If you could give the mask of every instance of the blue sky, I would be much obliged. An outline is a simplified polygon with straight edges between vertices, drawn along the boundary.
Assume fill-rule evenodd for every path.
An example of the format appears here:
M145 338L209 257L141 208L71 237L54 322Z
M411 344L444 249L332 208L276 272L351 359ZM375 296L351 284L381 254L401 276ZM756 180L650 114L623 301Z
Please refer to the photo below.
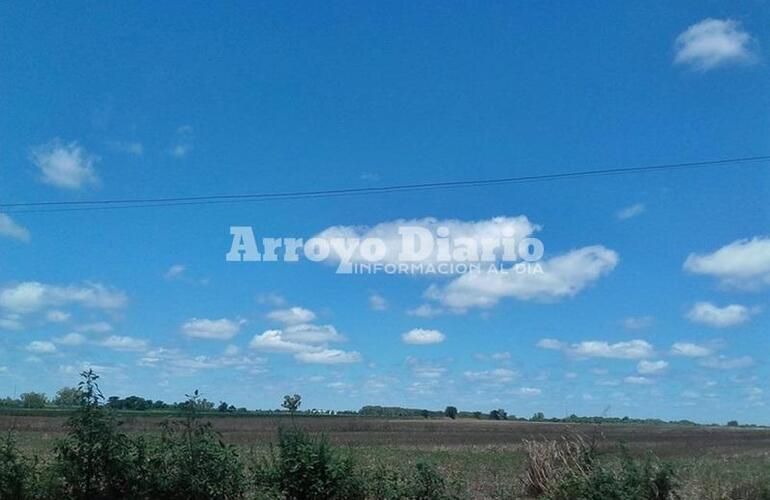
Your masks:
M357 408L365 404L481 410L502 407L517 415L600 414L766 423L770 266L769 170L763 164L527 184L343 198L79 212L5 213L0 220L0 394L37 390L53 393L86 366L98 367L106 393L177 400L196 387L207 397L253 408L276 407L284 393L300 392L307 408ZM770 10L765 3L694 2L547 6L540 3L307 3L228 6L82 3L75 6L4 4L0 11L0 201L8 203L329 189L514 176L763 155L769 151ZM432 218L455 225L524 216L544 244L550 279L468 286L461 276L341 275L324 263L226 263L231 226L252 226L257 237L310 237L334 226L391 227L394 220ZM320 334L311 356L265 348L265 338ZM482 287L490 303L477 308Z

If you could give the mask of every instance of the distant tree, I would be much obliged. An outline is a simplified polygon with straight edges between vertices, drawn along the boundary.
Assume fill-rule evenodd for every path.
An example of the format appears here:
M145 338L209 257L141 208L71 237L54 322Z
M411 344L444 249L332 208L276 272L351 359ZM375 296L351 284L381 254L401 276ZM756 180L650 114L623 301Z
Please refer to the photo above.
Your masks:
M495 409L497 410L492 410L489 415L490 420L506 420L507 418L507 414L505 410L503 409Z
M429 418L430 413L427 409L423 409L421 412L421 416L426 419Z
M530 420L533 421L544 421L545 419L543 412L537 412L532 416Z
M481 419L482 415L482 412L478 411L474 411L473 414L474 418L479 419Z
M728 421L727 424L728 427L738 427L739 425L738 421L736 420L730 420L732 421Z
M227 412L229 409L228 405L226 402L222 401L217 408L217 411L222 412Z
M444 415L454 420L457 416L458 412L457 408L453 406L447 406L444 411Z
M41 393L32 392L28 392L20 395L20 399L22 407L27 408L43 408L47 404L48 400L45 394Z
M53 402L58 406L63 407L70 407L79 406L83 398L83 394L77 387L66 387L66 386L59 389Z
M284 409L288 410L292 415L298 410L301 404L301 396L297 394L292 395L294 396L289 395L285 395L283 403L281 405Z

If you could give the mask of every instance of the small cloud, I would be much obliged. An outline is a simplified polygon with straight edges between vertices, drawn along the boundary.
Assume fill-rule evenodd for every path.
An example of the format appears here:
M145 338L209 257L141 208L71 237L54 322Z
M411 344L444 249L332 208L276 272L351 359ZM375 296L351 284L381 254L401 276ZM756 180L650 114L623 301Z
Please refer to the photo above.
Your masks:
M442 343L446 338L444 334L438 330L418 329L413 329L407 332L403 333L401 337L403 342L407 344L418 345L424 345Z
M538 342L537 346L544 349L559 350L564 352L568 355L577 358L590 358L594 357L598 358L621 359L641 359L651 357L654 353L652 345L645 340L635 339L629 341L613 343L612 344L605 341L584 341L574 344L568 345L560 341L553 339L543 339Z
M51 310L46 313L46 321L53 323L62 323L67 322L71 318L71 314L67 312L58 310Z
M224 318L215 320L192 318L181 326L181 329L184 334L190 337L207 339L228 340L238 334L242 325L245 324L245 320L232 320Z
M739 22L728 19L723 20L707 18L689 27L676 38L675 45L675 64L685 65L696 70L704 72L731 63L750 63L756 61L756 56L753 51L754 42L750 34L743 30Z
M25 242L30 241L30 234L28 230L14 221L10 216L0 213L0 236L2 236Z
M729 370L747 368L754 365L754 360L749 356L745 356L734 358L730 358L721 355L704 359L700 362L700 365L706 368L725 370Z
M193 127L186 125L178 128L175 134L175 138L169 150L172 157L181 159L187 156L193 150Z
M690 321L716 328L724 328L739 325L745 323L750 319L752 312L745 306L736 304L732 304L721 308L709 302L698 302L687 312L687 317Z
M320 351L302 352L295 354L294 358L302 363L317 364L346 364L357 363L362 360L360 353L353 351L345 351L334 349L324 349Z
M513 381L519 376L518 372L509 369L499 368L498 369L478 371L467 371L463 373L463 376L470 381L479 382L504 383Z
M616 218L619 220L626 220L637 216L643 214L646 210L645 205L641 203L637 203L619 210L616 214Z
M360 175L360 179L364 181L374 182L378 182L381 178L379 174L372 172L364 172Z
M91 323L80 325L76 328L77 331L83 333L107 333L113 330L113 328L111 324L104 321L99 322Z
M521 387L516 391L518 395L525 397L536 397L542 395L542 390L538 388L528 387Z
M671 351L671 355L677 356L697 358L710 356L712 353L712 349L697 344L685 342L677 342L672 345Z
M179 264L174 264L168 269L164 275L165 280L172 280L177 279L182 277L186 270L186 266Z
M566 344L562 342L555 339L548 338L544 338L537 342L536 346L543 349L554 350L561 350L565 348Z
M412 309L406 311L407 315L425 318L429 318L437 316L443 313L443 309L427 304L422 304L416 308Z
M642 376L629 376L624 378L624 382L627 384L636 385L648 385L652 383L652 381L646 377Z
M144 152L144 148L141 142L137 142L129 141L108 141L108 146L114 151L134 156L142 156Z
M269 305L275 307L281 307L286 306L287 302L285 298L279 294L274 292L269 292L267 293L259 294L256 299L258 304L264 304Z
M73 332L60 337L52 339L57 344L68 346L76 346L84 344L86 341L86 337L80 333Z
M498 353L494 353L490 356L492 360L499 361L506 361L511 359L511 354L508 352L496 352Z
M709 254L699 254L691 253L687 258L683 266L686 271L695 274L709 275L718 279L723 287L734 289L754 291L770 285L770 237L755 237L751 239L737 240Z
M641 360L637 366L637 370L640 374L645 375L655 375L663 373L669 366L668 362L663 360L655 361Z
M307 323L312 321L317 317L313 311L300 307L291 307L291 308L272 311L266 315L271 320L289 325Z
M386 299L382 296L378 294L374 293L369 296L369 305L370 309L377 311L383 311L387 309L388 303Z
M230 344L225 348L224 353L227 356L233 356L237 355L240 351L240 349L238 346Z
M26 346L26 350L33 353L40 354L45 354L56 353L57 349L53 342L47 341L32 341Z
M101 345L114 350L123 351L143 351L148 348L148 341L127 336L120 336L112 335L99 344Z
M63 189L77 190L89 185L99 185L99 180L93 166L99 159L98 157L87 153L77 142L65 144L58 139L54 139L48 143L32 148L31 161L39 168L41 176L40 180L45 183Z
M638 330L647 328L651 326L654 322L654 318L651 316L640 316L636 317L628 317L623 320L622 323L623 328L630 330Z

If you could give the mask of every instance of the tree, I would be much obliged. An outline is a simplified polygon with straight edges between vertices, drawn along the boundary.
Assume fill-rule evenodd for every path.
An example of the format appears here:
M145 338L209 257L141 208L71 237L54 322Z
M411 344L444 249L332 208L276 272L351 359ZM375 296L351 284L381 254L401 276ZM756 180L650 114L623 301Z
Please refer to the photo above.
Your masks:
M286 395L284 396L284 400L281 406L285 409L289 411L292 415L298 410L301 404L301 396L297 394L292 395L294 396Z
M541 421L545 420L545 416L544 416L543 412L538 412L534 414L530 420L533 421Z
M497 410L492 410L489 415L490 420L506 420L507 418L507 414L505 410L503 409L495 409Z
M217 408L217 411L222 412L227 412L229 411L229 407L227 403L223 401L222 401Z
M738 421L736 420L730 420L732 421L728 421L727 424L728 427L738 427L739 425Z
M66 387L66 386L59 389L53 402L58 406L63 407L70 407L79 406L82 400L83 396L82 392L77 387Z
M453 406L447 406L444 411L444 415L454 420L457 416L458 412L457 408Z
M481 419L482 415L482 412L478 411L474 411L473 414L474 418L479 419Z
M41 393L31 392L20 394L20 398L23 408L43 408L47 404L48 400L45 394Z

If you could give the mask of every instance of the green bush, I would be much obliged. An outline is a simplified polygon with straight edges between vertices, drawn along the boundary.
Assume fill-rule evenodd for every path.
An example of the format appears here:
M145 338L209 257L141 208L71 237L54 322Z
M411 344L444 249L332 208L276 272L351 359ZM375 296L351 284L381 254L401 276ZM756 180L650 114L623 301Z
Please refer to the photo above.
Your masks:
M257 461L253 468L254 483L257 489L282 494L287 500L341 500L365 498L365 488L351 458L333 449L324 438L312 438L299 429L280 429L277 450L272 449L268 457Z

